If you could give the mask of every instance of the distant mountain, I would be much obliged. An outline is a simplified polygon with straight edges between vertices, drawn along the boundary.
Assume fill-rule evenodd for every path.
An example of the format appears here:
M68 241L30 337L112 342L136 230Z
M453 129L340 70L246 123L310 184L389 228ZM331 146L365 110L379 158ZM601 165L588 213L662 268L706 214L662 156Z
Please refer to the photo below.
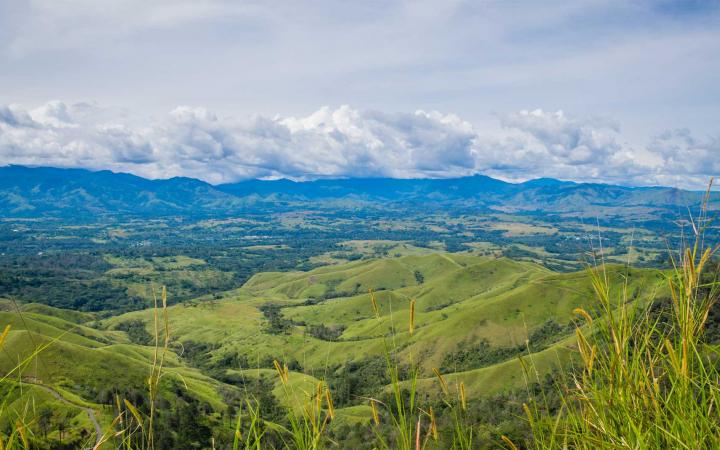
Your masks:
M0 167L0 214L4 217L60 217L97 218L121 215L147 217L168 215L213 216L235 215L281 206L285 208L316 206L336 207L340 204L350 207L365 207L372 205L381 208L391 205L402 207L441 205L490 208L510 212L529 212L561 214L619 214L629 208L646 213L667 211L698 207L703 193L664 187L635 188L601 184L576 183L549 179L540 179L514 184L479 175L452 179L399 179L381 178L325 179L307 182L252 180L215 186L196 179L179 177L163 180L151 180L129 174L79 169L13 166Z
M165 180L150 180L129 174L100 171L96 172L81 169L35 168L19 166L0 167L0 214L7 216L34 217L48 215L105 215L110 214L155 215L219 211L229 208L238 208L241 202L237 197L225 193L202 181L189 178L173 178Z
M379 199L395 201L431 198L472 198L484 193L499 195L511 192L516 185L508 183L485 176L478 175L470 177L449 179L403 179L381 178L325 179L305 182L295 182L287 180L268 181L264 180L254 180L216 186L219 190L238 196L279 194L287 197L311 199L338 198L352 196L368 199Z

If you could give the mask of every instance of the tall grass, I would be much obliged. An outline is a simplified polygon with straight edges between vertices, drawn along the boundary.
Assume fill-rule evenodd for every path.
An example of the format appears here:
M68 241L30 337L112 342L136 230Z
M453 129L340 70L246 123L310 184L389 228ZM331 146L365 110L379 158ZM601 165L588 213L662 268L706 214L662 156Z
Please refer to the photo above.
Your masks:
M153 296L153 335L154 339L153 354L149 375L147 379L147 397L149 401L149 410L146 414L127 399L116 395L115 400L117 415L106 433L100 438L95 446L94 450L110 445L127 450L153 450L155 446L155 421L158 395L160 391L160 381L166 374L163 369L170 342L170 331L167 304L167 293L166 286L161 286L160 305L154 289L152 290Z
M9 403L16 391L22 391L26 385L24 374L25 369L33 362L37 362L39 355L53 345L69 332L69 330L60 334L42 345L37 345L33 340L33 351L19 361L6 373L0 377L0 387L6 388L4 393L0 398L0 417L10 419L10 425L6 433L0 432L0 450L9 450L20 449L27 450L33 447L34 432L33 428L37 423L38 419L34 401L28 398L20 410L16 408L10 410ZM5 346L11 330L11 325L6 325L0 335L0 351L4 352L9 359L11 355L6 352ZM17 304L13 301L17 312L25 324L24 318ZM26 331L31 332L26 324ZM27 335L32 339L32 334Z
M335 415L331 392L324 382L319 381L313 390L295 389L290 383L288 365L282 365L277 361L273 361L286 397L287 417L291 428L276 426L287 448L293 448L299 450L316 450L324 447L328 425Z
M580 370L565 377L567 387L561 392L562 404L560 412L554 416L540 413L542 405L535 403L525 406L533 433L532 446L536 448L639 449L677 448L681 449L720 448L720 373L718 369L718 349L706 343L704 333L710 309L718 299L720 292L717 273L709 273L711 263L720 247L706 245L705 234L708 225L707 206L708 193L700 218L692 221L692 234L677 254L671 254L672 269L664 275L671 304L663 312L651 303L630 302L626 285L619 291L612 291L607 269L602 259L588 270L599 308L594 318L584 309L575 310L581 320L576 329L577 344L581 362Z
M263 439L268 429L263 426L262 419L260 413L260 403L249 399L246 402L246 407L249 423L246 431L243 437L242 429L243 417L242 411L238 413L233 439L232 450L238 450L241 448L251 450L249 449L261 450L263 447Z
M473 443L475 430L467 417L467 398L463 381L457 384L457 394L453 397L449 386L439 369L434 368L433 371L439 383L443 396L442 400L446 408L450 413L452 426L452 449L463 450L467 450L475 448ZM432 417L434 423L434 413L431 408ZM437 434L436 430L433 434Z
M417 383L419 375L419 368L415 362L414 357L410 354L410 366L407 379L402 379L400 367L395 358L398 348L396 342L396 329L393 322L392 305L390 305L391 331L392 335L390 340L383 336L383 345L386 370L389 379L390 401L384 402L374 398L368 399L372 409L372 418L373 430L378 448L384 449L417 450L424 448L432 440L437 441L438 435L435 413L431 408L421 409L418 403ZM409 301L408 334L412 338L415 328L415 299ZM380 320L379 308L374 293L370 290L371 305L376 319ZM380 427L380 415L378 411L378 406L383 409L390 425L386 430ZM390 429L390 436L382 433Z
M29 445L26 430L27 429L26 418L22 415L18 415L13 426L11 426L10 431L7 435L0 434L0 449L11 449L23 446L28 449ZM4 349L5 342L9 334L11 329L10 325L6 325L0 337L0 350ZM6 415L6 403L11 394L10 392L5 395L0 404L0 416ZM0 383L4 383L16 371L20 369L23 365L18 365L9 373L4 376L0 379Z
M430 409L426 411L419 408L417 402L417 382L419 371L416 366L411 367L409 377L403 380L401 368L395 360L394 354L397 350L394 322L391 326L391 339L383 338L386 372L389 380L390 401L385 401L372 397L366 399L370 405L372 413L370 422L375 439L376 448L385 449L418 450L425 447L430 438L438 439L434 412ZM290 436L285 441L286 449L315 450L329 446L337 447L338 444L330 440L327 434L328 427L335 414L330 389L322 381L318 383L314 392L301 391L299 395L289 382L289 374L287 366L275 361L274 365L283 387L288 407L289 428L280 427L281 435ZM415 301L411 300L409 305L408 332L411 337L414 332L415 324ZM380 320L379 307L374 293L370 290L371 305L376 319ZM390 427L382 427L381 417L389 421Z

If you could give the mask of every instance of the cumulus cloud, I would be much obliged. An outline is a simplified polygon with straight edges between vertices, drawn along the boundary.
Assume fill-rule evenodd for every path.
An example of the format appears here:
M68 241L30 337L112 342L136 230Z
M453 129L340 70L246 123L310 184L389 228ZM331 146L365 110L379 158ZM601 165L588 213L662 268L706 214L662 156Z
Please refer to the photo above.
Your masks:
M582 118L570 116L561 111L549 112L538 109L530 111L526 110L500 117L502 131L496 135L485 136L479 132L478 146L483 149L484 158L480 168L500 176L505 172L514 179L525 179L535 177L555 177L563 179L634 183L630 178L635 171L643 172L640 162L633 157L633 150L623 144L618 124L607 120L596 118Z
M570 165L581 165L599 162L613 156L621 148L616 140L618 131L617 126L598 120L581 120L567 117L561 110L554 113L546 113L541 110L533 110L509 115L503 119L503 124L508 128L513 128L521 130L527 133L545 149L549 157L559 162Z
M526 111L501 116L498 128L480 130L456 115L436 112L391 113L357 110L345 105L335 109L324 107L306 117L221 117L203 108L179 107L160 117L144 118L117 113L108 108L86 103L71 105L55 101L33 109L24 109L16 105L0 106L0 164L44 165L125 171L152 178L179 176L195 177L214 183L230 182L251 178L284 177L295 179L312 179L326 177L453 177L482 173L512 180L546 177L577 180L643 184L663 183L697 188L713 173L720 172L719 138L698 139L685 130L670 131L652 138L645 147L634 148L624 143L618 125L608 120L575 117L562 112Z
M256 116L245 119L219 117L204 108L178 107L165 116L140 126L114 121L97 121L95 117L103 115L101 110L88 105L68 106L58 102L52 102L28 112L13 105L0 110L0 163L70 166L124 170L150 177L193 176L213 182L225 182L258 177L288 177L296 179L366 176L410 177L466 175L473 172L475 163L473 144L476 135L471 125L456 116L430 112L388 114L376 111L361 112L346 106L335 109L325 107L306 117L272 118Z
M651 176L660 184L682 184L684 180L694 180L695 184L706 182L711 177L720 175L720 136L709 136L704 138L694 137L688 129L678 129L666 131L654 137L647 147L648 165L651 169Z

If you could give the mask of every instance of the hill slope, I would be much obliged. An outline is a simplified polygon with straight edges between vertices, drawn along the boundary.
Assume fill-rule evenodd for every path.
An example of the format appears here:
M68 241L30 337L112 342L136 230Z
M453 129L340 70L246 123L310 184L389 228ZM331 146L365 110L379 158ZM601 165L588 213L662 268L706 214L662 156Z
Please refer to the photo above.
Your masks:
M467 372L469 377L475 376L473 370L512 360L526 352L525 342L529 339L532 350L539 352L560 343L572 335L572 309L581 306L592 311L594 297L586 273L555 273L537 264L463 254L434 253L429 255L360 261L315 269L308 272L272 272L255 275L240 289L225 293L222 299L190 306L177 304L169 309L170 324L174 336L188 348L201 346L208 351L205 367L224 370L261 366L271 368L273 359L290 362L309 373L327 374L356 363L366 363L382 354L384 339L391 336L399 358L406 363L417 361L427 376L433 367L442 367L445 372ZM638 299L655 294L662 281L655 271L618 268L609 269L615 289L627 282L628 290ZM149 325L153 313L146 309L107 319L105 326L112 328L125 321L140 320ZM415 333L410 337L408 329L410 299L416 300ZM379 308L379 319L374 316L368 291L373 289Z
M153 348L131 343L125 332L99 330L88 326L95 318L91 315L39 305L21 305L19 310L7 300L0 300L0 324L11 327L3 348L3 356L0 360L0 375L9 376L0 383L0 396L6 403L0 413L0 426L31 413L35 417L43 411L50 411L44 442L57 446L68 445L85 448L94 444L97 438L97 425L105 430L116 416L115 395L127 398L139 407L144 407L147 380L153 356ZM177 398L177 385L187 386L188 397L207 407L208 411L223 412L228 408L223 394L236 389L203 374L200 370L188 367L176 354L170 353L166 359L167 375L161 386L161 397L168 399ZM37 348L41 350L34 358Z
M401 367L419 366L418 386L428 399L441 392L432 370L439 367L450 383L464 383L470 396L479 399L520 389L525 382L519 357L531 362L541 377L574 360L572 310L577 307L594 310L593 290L585 272L557 273L534 263L471 254L437 253L367 260L322 267L306 272L267 272L254 275L242 288L167 308L171 342L161 394L166 423L176 424L178 411L188 411L221 433L232 427L232 418L240 400L250 392L272 411L278 403L292 406L297 402L287 397L273 368L274 359L289 364L293 396L312 391L320 378L330 383L338 410L337 427L370 420L370 412L364 398L380 394L389 388L383 355L386 344ZM91 443L95 435L93 417L106 427L116 413L113 407L115 393L142 406L153 350L146 345L153 330L154 310L148 309L106 318L34 304L17 305L0 300L0 324L12 325L5 348L6 358L0 360L0 372L8 373L37 348L47 345L40 355L24 365L21 376L0 384L13 414L20 414L28 402L63 413L52 417L49 439ZM631 298L641 301L662 293L664 284L659 272L618 267L608 267L613 290L627 289ZM409 332L409 306L412 299L416 306L414 334ZM58 433L60 420L68 420L74 432L63 437ZM369 291L373 291L378 307L377 317L373 310ZM17 381L23 381L23 390L10 390ZM192 410L181 409L189 402L195 405Z

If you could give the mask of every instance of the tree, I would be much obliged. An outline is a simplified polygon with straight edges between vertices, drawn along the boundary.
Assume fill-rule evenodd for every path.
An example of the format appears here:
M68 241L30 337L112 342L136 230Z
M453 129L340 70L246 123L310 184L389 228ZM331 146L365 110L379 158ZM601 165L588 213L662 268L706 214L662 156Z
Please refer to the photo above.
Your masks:
M51 427L53 414L52 409L46 406L43 406L38 413L38 425L43 435L44 440L47 438L47 434Z
M64 413L66 414L61 414L58 420L58 430L60 443L62 444L63 438L63 433L66 431L70 421L70 418L69 413Z

